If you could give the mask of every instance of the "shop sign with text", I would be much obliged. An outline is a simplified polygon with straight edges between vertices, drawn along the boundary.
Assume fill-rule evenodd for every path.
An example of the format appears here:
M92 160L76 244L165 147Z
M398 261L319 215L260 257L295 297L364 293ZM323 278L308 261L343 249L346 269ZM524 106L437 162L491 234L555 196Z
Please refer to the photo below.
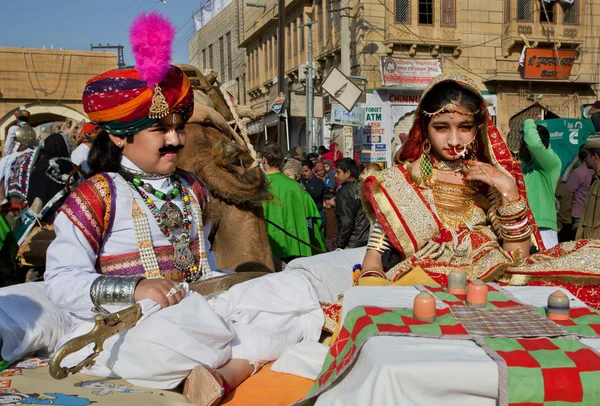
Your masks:
M522 78L527 79L560 80L569 79L576 55L576 50L564 50L529 48L525 50L525 64L523 69Z
M375 162L386 161L387 155L384 119L384 115L381 107L366 107L365 122L362 132L362 162Z
M442 73L442 62L438 59L397 59L385 56L381 56L381 63L382 85L385 87L391 87L401 89L424 90L434 78Z
M346 110L346 108L340 104L334 103L332 106L331 120L331 124L335 124L347 126L351 126L362 127L365 121L365 105L357 103L354 108L350 111Z

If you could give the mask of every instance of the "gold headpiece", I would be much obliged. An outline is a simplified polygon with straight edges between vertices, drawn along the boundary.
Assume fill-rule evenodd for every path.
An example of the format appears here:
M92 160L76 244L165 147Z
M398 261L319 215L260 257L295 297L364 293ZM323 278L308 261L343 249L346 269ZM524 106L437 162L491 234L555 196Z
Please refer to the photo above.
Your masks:
M450 118L452 119L454 113L459 113L466 116L471 117L480 112L480 110L473 112L468 112L459 107L459 106L452 101L444 106L440 109L434 112L429 112L422 110L423 114L429 117L433 117L442 114L447 113L451 114Z
M152 99L151 106L149 110L149 118L156 119L160 119L164 117L169 113L170 109L169 104L168 104L160 86L157 84L154 89L154 93Z

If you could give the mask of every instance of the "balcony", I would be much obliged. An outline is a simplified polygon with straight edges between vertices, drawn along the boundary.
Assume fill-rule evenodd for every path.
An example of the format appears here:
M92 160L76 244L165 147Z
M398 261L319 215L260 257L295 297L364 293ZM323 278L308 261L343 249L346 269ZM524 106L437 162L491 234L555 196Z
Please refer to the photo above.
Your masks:
M558 23L547 23L516 21L504 24L505 28L505 34L502 40L502 51L505 58L510 57L513 51L515 51L514 47L517 46L516 51L520 52L522 47L527 42L530 46L535 48L541 43L547 43L556 44L557 48L569 46L576 49L584 45L583 31L583 27L576 25L569 25Z

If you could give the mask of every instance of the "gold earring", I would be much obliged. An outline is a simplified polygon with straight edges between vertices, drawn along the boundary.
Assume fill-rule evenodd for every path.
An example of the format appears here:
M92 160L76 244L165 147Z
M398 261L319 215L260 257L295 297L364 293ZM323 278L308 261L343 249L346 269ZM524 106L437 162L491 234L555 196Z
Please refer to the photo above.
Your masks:
M431 178L433 172L433 168L430 157L431 145L430 141L427 138L423 143L423 153L422 153L419 167L420 167L422 177L427 181Z

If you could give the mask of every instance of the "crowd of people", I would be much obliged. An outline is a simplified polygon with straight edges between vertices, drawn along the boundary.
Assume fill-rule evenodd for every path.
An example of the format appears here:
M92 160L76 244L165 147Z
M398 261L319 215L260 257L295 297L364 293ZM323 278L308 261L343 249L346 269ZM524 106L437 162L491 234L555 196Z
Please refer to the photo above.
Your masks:
M530 206L546 248L552 248L559 243L581 239L600 239L600 231L593 219L599 215L596 211L597 197L595 193L589 191L596 173L599 168L597 164L600 142L595 135L591 135L587 143L581 146L577 157L562 173L563 163L550 145L550 134L545 126L536 124L532 119L524 121L523 130L523 142L518 156L523 173Z
M359 189L361 175L383 170L379 164L372 163L360 165L357 157L351 158L344 158L336 142L332 142L329 149L323 146L318 148L318 153L307 153L303 147L291 148L285 158L279 146L275 144L267 144L261 152L263 166L271 183L270 190L276 197L275 201L264 203L265 216L274 257L286 262L297 257L341 249L362 247L367 245L370 228L370 224L363 207ZM292 182L283 180L281 175L287 176ZM294 225L290 227L290 221L294 217ZM306 221L300 221L299 217L305 216ZM285 228L289 233L283 233L281 228ZM283 184L288 186L283 189L279 186ZM306 237L306 228L310 238Z

